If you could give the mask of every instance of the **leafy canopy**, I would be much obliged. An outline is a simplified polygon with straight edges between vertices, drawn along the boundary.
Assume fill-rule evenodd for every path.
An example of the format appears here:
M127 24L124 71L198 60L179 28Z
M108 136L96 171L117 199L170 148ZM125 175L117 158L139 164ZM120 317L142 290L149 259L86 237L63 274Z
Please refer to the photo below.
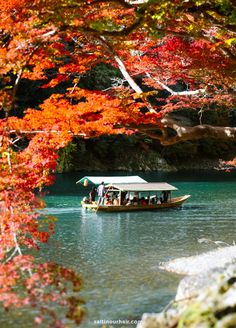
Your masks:
M221 108L229 109L235 107L235 80L236 10L233 1L226 0L204 1L167 1L161 0L140 1L116 0L112 1L92 0L83 1L65 0L0 0L0 106L1 110L0 129L0 204L1 208L0 229L0 300L5 308L30 305L39 307L35 322L40 324L46 312L51 315L52 324L63 327L63 320L59 320L49 303L56 302L58 306L68 307L67 316L79 323L83 315L80 297L68 297L66 286L70 286L70 293L81 288L81 280L74 272L51 263L37 263L33 257L23 253L22 249L32 248L38 249L41 243L47 242L54 230L54 218L40 216L38 210L44 207L42 200L36 195L35 191L41 192L43 186L53 183L52 173L56 168L58 150L64 147L76 136L87 138L108 134L132 133L139 130L167 144L189 139L196 139L208 135L217 138L235 138L235 127L213 127L202 125L185 127L173 119L172 113L183 108L200 111ZM108 90L89 90L81 87L79 79L99 63L109 64L120 70L123 78L115 79ZM20 95L18 89L22 81L38 81L41 88L51 90L51 95L36 108L26 108L22 117L12 115L18 108ZM55 88L63 82L69 86L64 93L54 93ZM174 136L167 133L170 127L175 132ZM38 95L31 94L32 99Z

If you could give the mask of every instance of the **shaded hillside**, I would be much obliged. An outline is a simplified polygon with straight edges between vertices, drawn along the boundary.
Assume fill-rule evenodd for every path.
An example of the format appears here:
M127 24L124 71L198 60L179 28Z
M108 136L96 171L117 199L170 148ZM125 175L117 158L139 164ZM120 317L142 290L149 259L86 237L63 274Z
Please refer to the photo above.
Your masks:
M137 135L129 136L120 135L118 136L110 136L87 140L75 139L73 143L60 151L60 158L58 168L58 172L81 171L88 171L99 170L104 171L108 170L135 171L154 171L158 170L165 171L174 171L180 169L211 169L217 166L220 158L229 159L236 153L236 145L232 142L221 142L209 139L196 142L184 142L171 146L163 147L157 142Z
M149 171L161 170L168 171L182 169L194 168L210 169L217 165L219 159L229 160L236 154L236 145L232 142L206 139L194 142L192 141L182 142L172 146L161 146L159 142L151 139L139 134L135 134L131 136L120 135L116 136L106 136L98 138L86 140L75 138L73 142L59 153L60 157L59 161L58 172L86 170L124 170ZM40 88L46 81L36 81L22 80L18 91L17 104L17 108L14 113L16 116L22 116L25 109L29 107L36 108L44 100L54 93L59 93L63 94L70 85L70 81L61 83L55 88L48 89ZM229 112L220 108L212 110L210 107L209 110L201 112L196 111L180 110L174 113L174 117L179 119L187 125L201 124L209 124L227 126L234 126L236 123L236 110ZM117 83L121 83L121 76L119 71L111 65L100 63L86 74L80 78L80 86L85 87L91 90L105 90L110 88ZM49 80L54 77L56 71L52 70L47 72ZM142 85L142 77L138 77L138 83ZM179 90L184 86L180 85L175 87Z

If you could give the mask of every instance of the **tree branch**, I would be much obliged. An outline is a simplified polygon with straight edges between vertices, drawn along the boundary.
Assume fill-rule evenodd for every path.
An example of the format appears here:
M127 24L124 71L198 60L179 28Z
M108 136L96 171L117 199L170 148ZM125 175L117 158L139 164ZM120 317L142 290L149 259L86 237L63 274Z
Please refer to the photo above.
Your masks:
M146 75L147 77L152 79L164 89L168 91L171 95L182 96L184 95L189 96L194 95L201 94L206 92L206 89L201 89L189 91L189 90L177 92L172 89L165 84L163 83L159 80L153 77L152 77L150 73L146 72Z
M62 132L58 130L9 130L9 133L22 134L34 134L43 133L47 134L52 133L56 133L60 134ZM76 134L76 136L85 137L86 137L86 134L82 133L78 133L80 134ZM75 133L71 131L67 131L68 134L75 135Z
M12 253L3 263L4 264L8 263L15 255L18 251L18 249L19 248L15 247L13 252Z
M135 5L147 3L149 0L127 0L126 2L132 5Z
M166 136L161 138L160 140L163 145L169 145L177 143L182 141L193 140L197 140L205 138L223 139L228 140L236 140L236 127L226 127L207 125L208 124L203 125L199 125L191 127L189 126L183 126L178 123L170 117L167 116L161 120L165 130L166 129L172 129L175 131L176 135L172 137Z
M147 100L143 91L139 86L134 80L128 72L125 66L125 65L121 59L116 53L104 36L99 36L98 39L102 41L102 43L106 46L113 56L118 65L118 67L123 76L133 90L142 98L150 113L156 113L155 109L152 106Z
M214 126L205 124L205 125L190 126L182 125L178 122L172 118L166 115L165 117L161 119L161 126L154 123L144 124L131 124L126 128L137 130L142 133L154 139L159 140L162 145L172 145L182 141L197 140L207 138L219 139L228 140L236 140L236 127L228 127ZM169 131L167 131L171 129L175 132L170 135Z

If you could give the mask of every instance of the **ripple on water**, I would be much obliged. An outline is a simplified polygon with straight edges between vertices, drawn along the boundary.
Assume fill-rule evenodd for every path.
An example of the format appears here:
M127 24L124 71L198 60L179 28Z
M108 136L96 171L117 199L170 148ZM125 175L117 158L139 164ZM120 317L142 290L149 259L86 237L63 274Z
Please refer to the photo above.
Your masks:
M184 256L195 255L215 248L214 244L197 243L199 238L205 238L213 240L221 240L231 244L235 237L234 229L236 214L236 184L229 181L206 181L186 182L177 181L176 186L184 193L193 195L182 208L155 212L117 213L112 214L83 211L78 205L81 199L76 195L62 195L50 196L45 199L48 204L47 213L57 216L56 233L49 243L50 247L44 246L40 255L42 259L52 260L75 269L83 276L85 283L83 292L88 312L86 321L81 327L86 328L94 327L93 320L104 319L117 319L140 318L143 312L153 312L161 310L173 297L180 277L160 270L159 263Z

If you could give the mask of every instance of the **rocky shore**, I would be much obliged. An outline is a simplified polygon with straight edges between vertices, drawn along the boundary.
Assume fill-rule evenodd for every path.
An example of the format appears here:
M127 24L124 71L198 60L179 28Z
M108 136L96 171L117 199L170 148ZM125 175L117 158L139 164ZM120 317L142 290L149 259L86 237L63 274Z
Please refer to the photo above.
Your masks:
M117 137L117 139L107 137L101 140L88 140L73 144L60 151L59 158L58 173L76 171L125 171L129 172L133 171L154 172L152 171L173 172L184 170L211 170L219 167L219 156L212 156L208 153L200 153L200 145L198 150L193 144L189 143L163 148L159 146L150 145L142 141L133 140L129 141L121 137Z
M183 258L181 258L161 264L162 268L172 272L188 274L185 278L182 279L178 287L177 293L175 298L163 312L156 314L144 314L137 328L236 328L236 246L229 246L220 248L214 251L205 253L201 255Z

